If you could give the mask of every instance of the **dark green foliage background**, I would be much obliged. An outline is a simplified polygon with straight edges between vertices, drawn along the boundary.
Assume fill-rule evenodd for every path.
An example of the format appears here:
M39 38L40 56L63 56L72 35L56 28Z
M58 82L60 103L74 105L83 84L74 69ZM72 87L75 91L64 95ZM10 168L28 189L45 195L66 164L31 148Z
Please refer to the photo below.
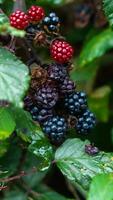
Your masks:
M10 91L11 96L1 93L0 97L5 95L7 100L11 100L12 104L10 109L0 108L0 134L3 135L5 130L5 136L0 138L0 178L6 178L17 175L23 170L28 173L35 166L38 172L31 174L11 183L5 183L1 182L1 186L7 186L6 190L1 191L0 198L2 200L57 200L86 199L91 200L95 199L101 200L112 200L113 192L109 186L109 182L113 186L113 153L105 153L105 158L103 152L113 152L113 32L112 28L113 24L113 3L109 0L103 0L104 9L108 23L103 27L95 27L93 22L89 23L87 27L81 29L79 28L75 28L73 24L73 7L83 1L49 0L26 0L27 9L32 5L41 5L45 7L47 13L55 10L61 19L61 31L67 39L73 46L75 48L75 52L73 60L74 66L70 75L77 85L77 89L86 91L88 95L89 108L94 112L97 118L97 125L90 136L79 136L72 130L70 130L69 137L74 138L79 138L82 140L76 139L70 139L70 141L65 143L64 146L56 150L44 136L39 126L37 126L33 123L30 115L26 112L22 110L22 98L28 88L29 80L28 72L23 64L13 56L9 54L5 54L0 47L1 57L4 53L8 58L8 62L0 60L0 74L4 69L4 74L6 73L5 68L3 68L2 64L6 65L6 69L16 61L14 68L21 74L19 64L22 68L22 72L23 76L20 95L18 92L18 98L14 99L15 93L14 88L10 88L9 93ZM100 155L92 159L88 156L84 156L83 150L85 145L89 141L81 142L87 139L98 147L101 151ZM9 16L13 9L14 0L0 0L0 8ZM38 54L44 63L49 63L50 59L46 50L40 48L37 50ZM87 196L87 189L89 190L91 180L96 171L110 173L107 177L97 176L91 184L91 192ZM7 25L7 32L17 36L23 36L25 32L19 32L11 29L9 32L9 25ZM82 159L85 159L85 163L87 167L86 174L82 174L81 170L83 170ZM100 192L108 183L108 187L105 196L101 196ZM61 156L65 148L67 149L71 144L72 146L70 152ZM15 85L19 84L21 80L15 79ZM6 125L10 116L10 126ZM76 152L76 147L80 148L80 152ZM66 178L62 178L61 172L67 177ZM67 182L67 178L69 179L75 183ZM94 195L95 191L98 191L96 198ZM56 162L58 168L54 168L55 162ZM12 66L9 74L14 70ZM16 74L12 73L16 79ZM98 184L102 181L102 186ZM5 82L8 86L8 80ZM1 117L4 112L4 118ZM106 196L110 199L104 199ZM81 157L80 161L77 156ZM12 131L16 129L16 133ZM105 166L109 161L109 165ZM58 174L58 181L56 175L56 174ZM110 192L111 196L107 196ZM3 23L1 19L0 24ZM74 156L72 156L72 151Z

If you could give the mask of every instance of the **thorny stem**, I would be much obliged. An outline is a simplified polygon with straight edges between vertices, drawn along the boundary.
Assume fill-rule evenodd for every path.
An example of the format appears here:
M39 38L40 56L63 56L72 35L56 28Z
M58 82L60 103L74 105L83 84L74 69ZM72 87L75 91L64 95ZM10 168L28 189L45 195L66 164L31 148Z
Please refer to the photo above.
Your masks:
M4 190L8 187L6 186L1 186L0 189L0 191Z
M2 9L0 7L0 14L3 14L4 13Z
M17 9L21 11L25 11L26 9L26 7L25 0L14 0L15 4L14 2L13 12L17 10Z
M78 190L78 191L83 197L85 200L87 197L87 191L82 188L82 186L77 183L74 183L75 188Z
M41 196L42 195L37 192L32 190L27 184L28 183L24 183L23 179L20 183L20 185L22 188L22 189L26 191L27 195L31 195L35 198L37 198Z
M70 182L66 179L66 183L68 188L72 194L75 198L76 200L80 200L80 199L76 191L76 190Z
M0 182L5 183L11 182L12 181L21 179L21 178L29 175L37 172L37 168L33 167L35 168L33 168L28 172L24 172L26 171L19 172L21 173L15 176L10 177L8 178L0 179Z
M30 65L34 62L35 62L39 65L41 65L41 61L37 55L37 53L30 42L28 40L24 39L25 44L28 49L29 52L31 56L31 60L29 60L27 64Z
M15 53L15 49L16 39L13 35L10 42L10 44L5 48L7 49L13 53Z

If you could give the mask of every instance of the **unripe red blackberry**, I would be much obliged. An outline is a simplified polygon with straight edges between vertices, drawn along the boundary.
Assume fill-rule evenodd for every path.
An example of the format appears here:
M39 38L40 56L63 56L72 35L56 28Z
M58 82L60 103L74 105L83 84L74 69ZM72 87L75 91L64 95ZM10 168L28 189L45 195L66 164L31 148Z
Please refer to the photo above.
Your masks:
M10 22L11 26L21 30L25 29L28 25L29 24L28 17L25 13L19 10L17 10L17 11L11 14L10 17Z
M60 63L65 63L69 61L70 61L71 57L72 58L74 50L73 49L71 45L65 41L63 40L59 40L57 39L53 41L51 45L50 52L51 50L51 57L56 61Z
M28 14L29 21L32 23L39 22L44 18L45 14L45 12L43 8L39 6L33 6L35 5L31 6L30 10L29 8L27 15Z

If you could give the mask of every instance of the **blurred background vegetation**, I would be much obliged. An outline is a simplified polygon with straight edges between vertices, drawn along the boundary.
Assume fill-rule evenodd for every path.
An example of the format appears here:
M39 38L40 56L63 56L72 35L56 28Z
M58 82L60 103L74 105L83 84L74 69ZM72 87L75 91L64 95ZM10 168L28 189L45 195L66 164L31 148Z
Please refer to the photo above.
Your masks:
M29 6L34 4L39 5L43 5L46 9L47 13L51 11L55 11L61 20L61 29L62 33L67 39L71 43L75 50L75 54L73 60L73 69L71 73L71 77L76 83L78 89L86 91L88 95L88 99L90 108L96 115L97 119L97 125L92 134L84 137L88 139L102 150L107 151L113 151L113 35L109 27L105 17L102 10L102 4L101 0L41 0L26 0L27 6L29 9ZM72 197L65 182L63 177L57 169L55 168L52 173L48 175L45 179L46 183L53 188L57 189L57 191L68 196L68 197ZM1 7L8 16L13 8L13 1L5 0ZM43 63L50 63L48 52L43 49L38 49L38 53L41 58ZM33 188L37 179L37 176L33 177L29 176L27 181L31 181L30 182ZM30 164L28 161L27 165L31 165L34 161L33 156ZM5 200L12 200L14 199L7 196ZM57 181L54 182L54 180L57 176ZM10 152L15 152L12 148ZM21 195L18 200L22 199ZM41 185L39 190L42 190ZM30 157L30 154L27 156ZM38 177L40 179L39 174Z

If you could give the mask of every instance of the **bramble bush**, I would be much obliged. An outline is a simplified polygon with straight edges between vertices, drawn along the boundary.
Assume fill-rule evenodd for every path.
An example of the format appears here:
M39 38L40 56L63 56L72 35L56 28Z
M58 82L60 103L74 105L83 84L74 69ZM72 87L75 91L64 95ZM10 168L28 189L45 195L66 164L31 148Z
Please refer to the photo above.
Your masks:
M83 1L63 0L48 0L44 1L32 0L0 0L0 199L5 200L63 200L81 200L85 199L90 200L113 200L113 103L113 43L113 2L108 0Z

